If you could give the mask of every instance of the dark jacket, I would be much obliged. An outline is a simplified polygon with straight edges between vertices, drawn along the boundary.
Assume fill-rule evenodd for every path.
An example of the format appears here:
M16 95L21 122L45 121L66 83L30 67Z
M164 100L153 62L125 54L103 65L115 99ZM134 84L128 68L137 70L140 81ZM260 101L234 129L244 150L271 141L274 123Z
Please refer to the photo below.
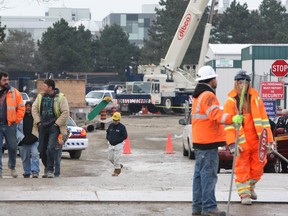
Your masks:
M127 132L125 126L119 122L116 126L114 123L112 123L110 124L107 130L106 137L110 144L114 146L118 144L123 142L127 137Z
M22 141L21 141L19 145L31 145L37 141L38 141L38 138L34 135L32 134L33 122L33 118L31 113L25 113L23 120L23 131L24 137Z

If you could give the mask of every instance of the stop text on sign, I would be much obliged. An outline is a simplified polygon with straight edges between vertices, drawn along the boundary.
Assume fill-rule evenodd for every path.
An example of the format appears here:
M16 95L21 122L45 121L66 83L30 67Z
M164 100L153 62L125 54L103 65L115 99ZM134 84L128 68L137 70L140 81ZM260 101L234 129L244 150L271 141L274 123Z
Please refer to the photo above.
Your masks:
M279 77L285 77L288 73L288 64L285 60L279 59L280 60L276 60L272 65L271 68L271 72L274 76Z

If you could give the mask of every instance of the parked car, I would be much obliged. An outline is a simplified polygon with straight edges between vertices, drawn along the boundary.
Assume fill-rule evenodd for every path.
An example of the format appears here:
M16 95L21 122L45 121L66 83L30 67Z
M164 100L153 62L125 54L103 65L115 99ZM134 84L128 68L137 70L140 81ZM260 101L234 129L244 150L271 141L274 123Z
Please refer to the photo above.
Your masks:
M185 118L179 120L179 124L185 126L183 130L182 137L183 152L183 156L188 156L189 159L195 159L195 157L192 140L192 132L191 117L190 112L185 114ZM218 147L219 162L218 173L220 172L220 169L232 169L233 160L233 156L230 152L228 146ZM269 173L280 172L279 165L279 158L278 158L272 153L271 153L267 155L267 157L268 161L263 171Z
M115 105L116 99L114 91L108 90L92 90L94 91L90 91L85 97L86 103L88 106L94 107L98 105L105 97L109 97L113 100L106 106L106 109L110 110L111 109L115 106L118 111L118 105Z
M277 151L287 159L288 159L288 116L281 116L274 119L274 123L275 123L273 132L274 138L277 144ZM287 162L282 159L278 159L280 160L279 167L282 173L288 173L288 166Z
M74 159L79 159L82 153L82 150L85 150L88 146L88 139L86 135L86 130L81 127L78 127L74 121L71 117L69 117L67 122L68 130L70 131L71 135L64 145L62 151L67 152L69 152L70 157Z
M30 100L28 94L24 92L21 92L21 93L22 98L25 106L26 102Z
M38 93L37 94L38 90L36 89L32 89L34 90L31 90L29 94L28 93L29 99L30 101L34 102L37 97Z
M88 140L86 132L86 130L81 127L78 127L74 121L70 116L67 121L67 127L71 134L67 141L65 143L62 150L64 152L69 152L70 157L73 159L78 159L81 157L82 151L86 149L87 148L89 143ZM3 143L2 152L4 153L5 150L7 150L7 146L4 140Z

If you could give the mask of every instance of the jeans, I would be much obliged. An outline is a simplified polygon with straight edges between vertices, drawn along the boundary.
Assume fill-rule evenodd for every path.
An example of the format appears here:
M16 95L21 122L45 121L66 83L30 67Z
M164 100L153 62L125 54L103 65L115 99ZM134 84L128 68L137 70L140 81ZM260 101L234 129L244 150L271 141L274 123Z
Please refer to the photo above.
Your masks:
M55 146L58 140L58 135L60 134L60 130L58 126L54 125L47 127L40 126L39 131L39 148L40 155L42 162L45 167L45 171L49 172L54 173L54 164L56 151Z
M124 145L124 142L122 142L114 146L110 144L109 143L108 152L108 160L113 164L115 169L119 169L121 168L120 159L123 149Z
M8 163L8 167L11 169L15 169L16 165L17 152L18 144L17 146L16 129L16 124L12 124L11 126L5 125L1 125L0 128L0 172L1 174L3 169L2 164L2 156L3 138L5 137L6 142L8 150L8 157L9 155Z
M38 150L39 142L37 141L30 145L22 145L20 148L20 153L22 161L23 169L24 172L23 175L30 175L33 173L37 173L38 175L40 171L39 160L39 154Z
M55 152L55 169L54 173L55 177L59 177L60 175L61 158L62 154L62 147L61 149L57 149Z
M195 167L193 179L193 201L192 208L193 212L208 212L217 209L217 204L215 196L215 188L217 180L217 173L219 161L218 158L218 149L213 149L203 150L195 149Z

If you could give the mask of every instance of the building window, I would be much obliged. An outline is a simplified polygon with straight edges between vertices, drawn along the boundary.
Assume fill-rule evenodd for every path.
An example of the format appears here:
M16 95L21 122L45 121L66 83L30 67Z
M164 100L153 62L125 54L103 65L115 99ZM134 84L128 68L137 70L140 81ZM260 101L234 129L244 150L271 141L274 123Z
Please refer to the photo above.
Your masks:
M120 17L120 26L124 26L123 27L127 26L127 23L126 14L121 14Z

